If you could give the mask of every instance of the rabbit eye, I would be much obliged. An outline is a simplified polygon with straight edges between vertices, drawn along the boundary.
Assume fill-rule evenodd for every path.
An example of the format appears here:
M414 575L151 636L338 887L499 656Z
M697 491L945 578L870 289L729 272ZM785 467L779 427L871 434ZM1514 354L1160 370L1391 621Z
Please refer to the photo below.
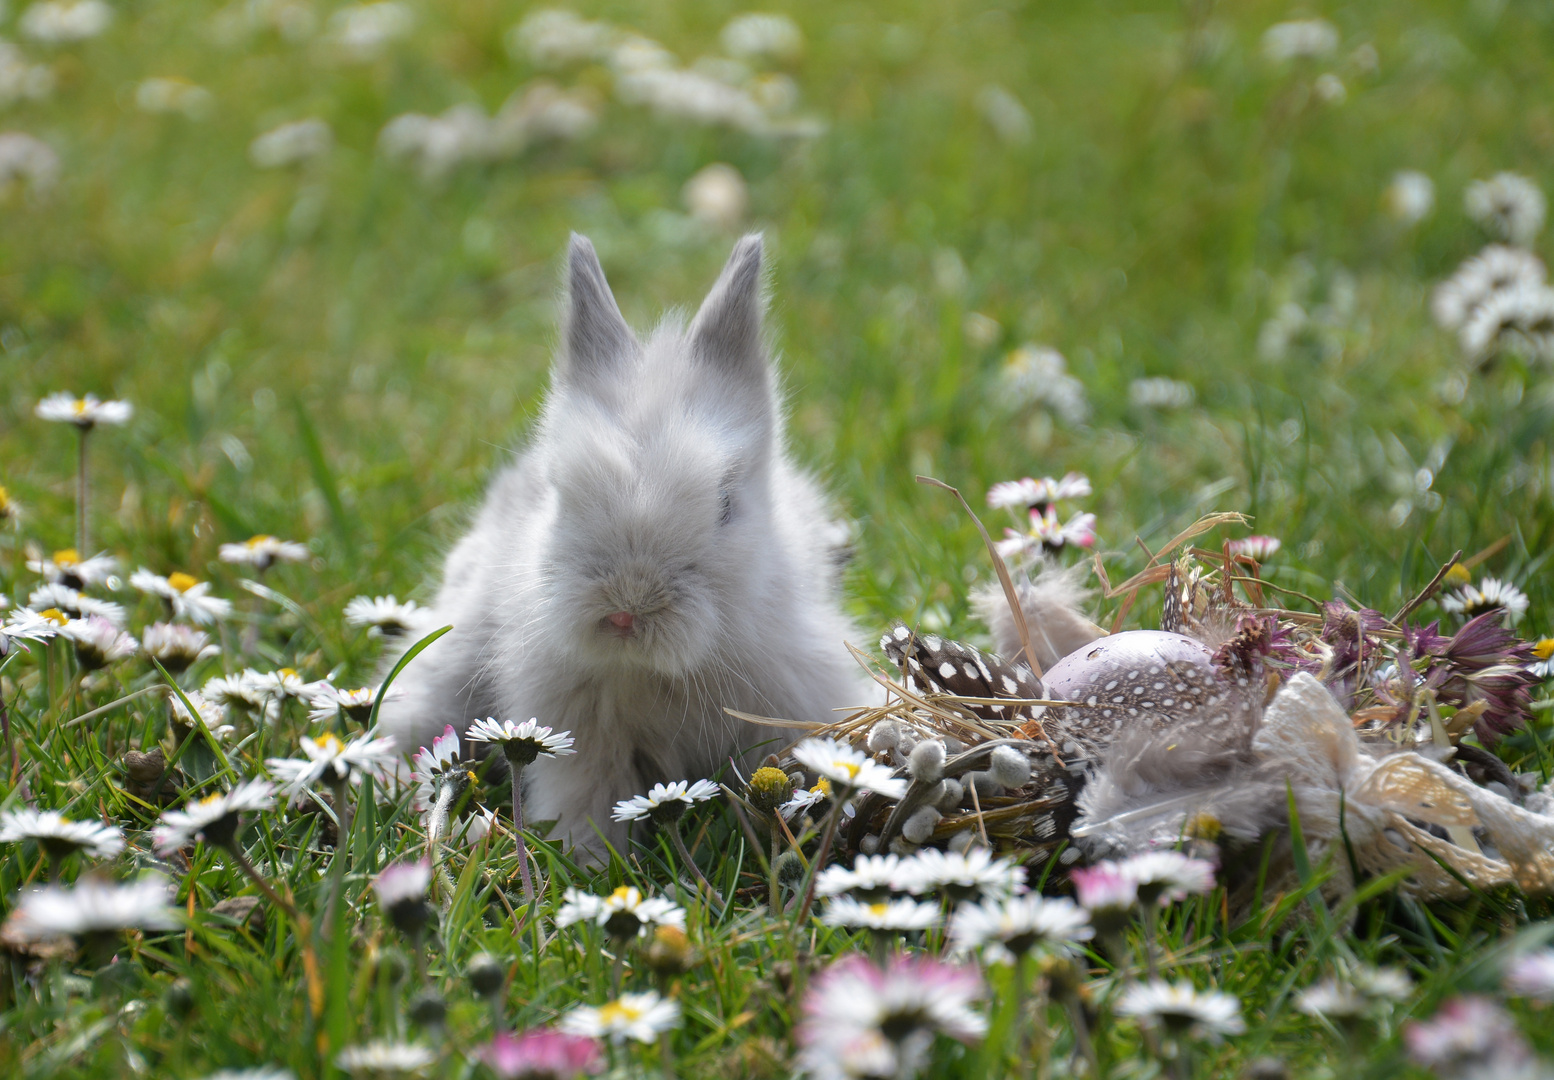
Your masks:
M730 524L733 519L734 513L732 494L729 490L725 490L720 493L720 511L718 523L721 527Z

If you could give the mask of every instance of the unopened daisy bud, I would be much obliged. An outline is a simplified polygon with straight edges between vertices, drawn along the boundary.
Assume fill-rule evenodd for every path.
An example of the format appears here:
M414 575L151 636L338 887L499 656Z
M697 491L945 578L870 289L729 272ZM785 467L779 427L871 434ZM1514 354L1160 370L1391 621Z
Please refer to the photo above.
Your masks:
M747 797L752 806L764 813L770 814L792 797L794 788L791 778L779 769L770 766L760 768L752 775L747 787Z
M664 975L676 975L687 971L695 964L697 957L685 932L677 927L665 925L656 926L645 954L646 963L654 971Z
M930 839L935 828L943 815L933 806L923 806L914 812L902 826L902 836L913 844L924 844Z
M163 1006L169 1014L181 1019L187 1017L194 1011L196 1003L192 984L188 978L179 977L168 986L163 995Z
M479 953L471 961L466 971L471 987L477 995L483 998L490 998L501 993L506 983L506 971L502 964L494 957L485 953Z
M447 1006L443 997L435 992L425 992L414 998L410 1005L409 1014L411 1021L422 1027L441 1027L446 1020Z
M934 805L944 812L950 811L958 807L965 797L965 789L962 783L954 778L946 778L941 781L938 797L934 801Z
M913 778L930 784L942 778L946 752L943 742L933 739L927 739L917 744L912 750L908 758L907 767L908 771Z
M411 965L409 960L402 951L397 948L390 947L383 950L380 954L378 962L378 969L391 985L401 985L411 973Z
M397 929L413 939L417 938L430 918L432 913L424 898L432 876L430 866L426 859L414 862L392 864L380 873L373 884L380 906Z
M796 886L804 877L805 869L797 853L790 849L781 853L774 864L776 875L781 884Z
M1029 781L1031 773L1030 763L1024 754L1008 746L1002 746L993 750L990 762L989 774L994 781L1005 788L1014 789L1022 787Z

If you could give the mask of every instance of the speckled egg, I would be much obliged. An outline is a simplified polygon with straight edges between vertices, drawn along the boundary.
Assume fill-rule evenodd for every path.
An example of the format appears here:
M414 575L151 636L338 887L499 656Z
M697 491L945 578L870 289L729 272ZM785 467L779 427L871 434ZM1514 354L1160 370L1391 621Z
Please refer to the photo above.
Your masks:
M1045 674L1043 680L1048 697L1070 701L1082 706L1086 719L1104 728L1132 720L1165 721L1186 716L1216 701L1226 689L1216 677L1211 651L1203 644L1182 634L1138 629L1101 638L1059 660Z

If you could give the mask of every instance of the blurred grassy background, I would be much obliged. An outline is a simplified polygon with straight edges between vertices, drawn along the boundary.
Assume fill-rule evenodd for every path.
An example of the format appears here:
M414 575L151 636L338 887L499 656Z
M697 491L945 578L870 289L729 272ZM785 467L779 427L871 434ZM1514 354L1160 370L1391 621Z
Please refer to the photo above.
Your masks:
M0 198L0 479L29 510L19 535L52 549L70 542L73 433L32 419L35 400L56 388L127 398L139 409L131 427L94 435L97 540L134 564L213 575L216 544L263 531L314 542L324 567L277 570L288 590L324 612L363 590L423 594L440 552L536 411L553 343L560 252L570 229L593 237L628 319L646 327L668 306L698 303L741 228L764 229L774 258L772 328L792 397L792 439L862 525L852 591L871 623L919 610L964 629L964 582L986 571L979 540L949 500L912 482L920 471L962 486L975 506L994 480L1086 471L1114 582L1143 563L1133 535L1155 547L1206 509L1244 509L1286 543L1271 578L1325 598L1334 579L1378 608L1421 586L1444 557L1512 537L1484 569L1513 577L1533 596L1532 635L1547 631L1554 381L1513 362L1464 378L1455 342L1428 321L1428 289L1486 240L1460 204L1468 180L1511 169L1550 187L1554 126L1554 8L1527 0L1354 4L803 2L783 6L804 31L803 55L778 65L799 87L798 114L825 124L814 137L774 137L660 117L607 96L593 133L429 180L377 150L378 133L394 116L476 101L488 112L538 76L608 92L609 74L594 63L541 72L504 40L531 7L511 0L414 3L415 30L359 62L327 43L329 5L134 0L98 38L64 46L21 42L29 60L53 68L54 93L0 110L0 131L26 131L59 153L59 181L46 193L13 182ZM1008 406L998 377L1008 351L1028 340L1060 349L1091 402L1084 425ZM686 63L713 53L736 4L580 3L575 10L655 38ZM739 227L718 229L687 217L681 187L712 162L731 163L749 184L749 212ZM247 152L257 134L308 116L328 121L336 141L327 155L295 168L258 169ZM1332 20L1341 44L1323 59L1270 63L1260 41L1274 22L1316 15ZM1382 193L1398 169L1421 169L1436 183L1435 212L1411 228L1384 213ZM147 77L187 78L212 95L202 118L140 110L136 90ZM1130 380L1164 375L1192 385L1197 403L1167 411L1130 405ZM1281 359L1258 351L1259 331L1286 301L1315 314ZM305 10L316 30L287 36L266 19ZM1342 80L1342 102L1313 92L1323 74ZM14 0L0 37L19 39Z

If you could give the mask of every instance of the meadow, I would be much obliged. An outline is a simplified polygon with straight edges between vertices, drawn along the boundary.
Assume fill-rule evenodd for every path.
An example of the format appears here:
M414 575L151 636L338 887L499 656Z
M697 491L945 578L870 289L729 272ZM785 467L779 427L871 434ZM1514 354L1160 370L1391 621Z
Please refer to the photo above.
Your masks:
M249 808L237 838L155 850L157 818L261 773L326 728L287 682L181 725L161 685L192 693L248 669L351 689L375 679L386 635L343 615L353 597L430 598L441 557L537 415L554 349L563 253L571 231L589 236L634 327L699 302L742 232L762 231L770 260L768 327L788 395L790 441L855 524L846 596L869 647L896 620L987 646L967 597L994 572L974 524L925 474L960 488L996 537L1006 521L985 502L995 482L1080 472L1107 581L1121 584L1205 513L1246 514L1194 540L1210 552L1252 531L1281 541L1256 571L1285 608L1319 615L1322 601L1396 613L1454 559L1461 564L1416 614L1452 633L1474 612L1441 601L1493 578L1523 666L1543 661L1519 726L1491 747L1512 772L1546 784L1553 763L1547 639L1554 635L1554 318L1542 280L1544 194L1554 187L1554 13L1530 0L1364 4L796 2L764 22L729 4L584 3L569 18L509 0L347 5L288 0L0 3L0 586L12 618L78 543L78 442L90 465L85 558L104 551L117 565L83 591L126 607L125 626L198 622L221 651L161 672L140 652L91 666L63 642L1 636L0 696L10 727L0 809L47 809L124 830L125 845L104 858L52 855L31 839L0 850L0 912L14 913L24 888L98 864L119 881L169 874L179 920L68 950L7 945L0 987L0 1070L11 1076L199 1076L248 1067L337 1076L342 1049L388 1039L426 1053L351 1067L357 1074L791 1076L806 997L835 956L950 956L943 922L894 937L811 920L800 886L768 888L765 847L721 796L689 807L679 832L724 905L690 880L665 827L595 874L531 831L543 896L528 904L501 783L457 794L498 812L488 836L427 837L429 822L380 776L340 797L356 811ZM1554 1055L1544 1007L1503 987L1508 961L1548 942L1549 900L1507 886L1424 903L1383 879L1341 901L1323 897L1334 867L1302 861L1300 888L1235 912L1220 888L1086 942L912 978L978 979L971 1020L844 1076L1424 1076L1428 1057L1403 1032L1471 993L1471 1029ZM479 1059L498 1031L544 1028L627 990L677 1003L676 1025L543 1073ZM1122 991L1156 968L1236 998L1240 1022L1191 1036L1119 1014ZM1535 279L1485 339L1441 314L1440 288L1492 242ZM623 885L683 907L686 939L556 924L569 887L603 899ZM429 907L398 927L373 887L386 866L437 857ZM1307 990L1379 968L1394 978L1348 1015L1301 1006ZM1164 591L1151 585L1131 600L1097 593L1088 612L1101 626L1156 627ZM35 411L60 391L132 404L85 434ZM263 534L306 545L266 565L223 559L220 548ZM145 781L129 757L159 747L180 769ZM231 606L203 623L179 573ZM1063 892L1064 863L1030 857L1029 880ZM830 810L793 825L811 861ZM1466 1053L1437 1055L1437 1076L1474 1076ZM1550 1074L1529 1049L1520 1076Z

